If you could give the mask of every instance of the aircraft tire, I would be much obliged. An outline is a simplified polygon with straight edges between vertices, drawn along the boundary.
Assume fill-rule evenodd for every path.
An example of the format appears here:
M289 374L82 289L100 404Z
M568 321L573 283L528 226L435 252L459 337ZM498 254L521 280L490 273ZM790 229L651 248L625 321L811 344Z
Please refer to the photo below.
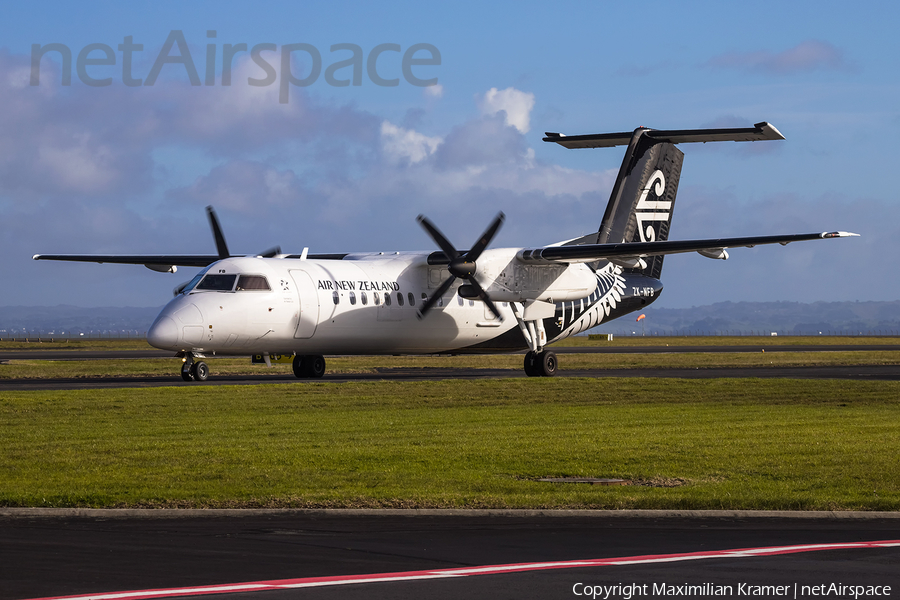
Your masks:
M304 364L306 376L310 378L322 378L326 369L326 363L324 357L320 355L312 355L304 357Z
M296 377L303 379L312 378L321 378L324 374L326 369L326 365L324 357L320 355L296 355L293 360L292 365L293 371Z
M292 362L292 368L294 375L298 378L305 378L306 376L304 369L304 356L300 355L295 355Z
M558 361L555 353L551 351L544 351L537 355L537 360L534 362L538 376L549 377L555 376L558 368Z
M190 373L195 381L206 381L209 376L209 367L204 361L195 362L191 367Z
M537 367L537 358L538 354L532 351L526 353L524 361L524 370L527 376L532 377L540 376Z
M194 380L192 372L193 363L189 364L185 363L182 368L181 373L181 377L184 381L189 382Z

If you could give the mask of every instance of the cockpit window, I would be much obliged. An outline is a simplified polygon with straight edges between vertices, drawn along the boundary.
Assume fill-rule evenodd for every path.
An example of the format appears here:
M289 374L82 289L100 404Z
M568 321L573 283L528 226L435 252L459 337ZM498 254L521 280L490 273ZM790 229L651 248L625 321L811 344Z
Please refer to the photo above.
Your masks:
M232 291L237 275L233 274L207 274L203 279L196 287L197 290L226 291Z
M239 275L236 291L251 290L257 290L270 291L271 289L265 277L260 275Z
M189 282L181 288L180 293L188 293L195 288L195 287L205 274L205 271L199 273Z

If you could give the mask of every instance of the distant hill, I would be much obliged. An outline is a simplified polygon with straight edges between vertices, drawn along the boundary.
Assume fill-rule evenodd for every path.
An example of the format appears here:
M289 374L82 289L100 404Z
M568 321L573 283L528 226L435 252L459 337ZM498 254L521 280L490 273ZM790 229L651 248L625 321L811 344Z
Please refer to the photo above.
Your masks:
M145 333L163 307L113 307L85 308L66 305L51 306L16 306L0 307L0 336L6 337L12 333L26 332L45 333L52 332L81 333L87 334L106 331L128 332L133 335Z
M649 308L593 329L592 333L641 333L641 325L645 334L663 335L678 334L710 334L765 335L775 332L781 334L832 334L855 335L871 333L876 334L900 334L900 301L870 302L819 302L809 303L787 302L728 302L682 309ZM634 320L642 313L647 317L639 323Z
M646 335L703 334L769 335L772 331L781 334L900 334L900 301L884 302L723 302L710 305L682 309L648 308L592 329L590 333L640 334L642 330ZM162 307L112 307L88 308L60 305L55 307L15 306L0 308L0 338L25 331L34 333L63 332L84 333L110 331L139 335L145 333ZM639 323L634 319L643 313L647 317Z

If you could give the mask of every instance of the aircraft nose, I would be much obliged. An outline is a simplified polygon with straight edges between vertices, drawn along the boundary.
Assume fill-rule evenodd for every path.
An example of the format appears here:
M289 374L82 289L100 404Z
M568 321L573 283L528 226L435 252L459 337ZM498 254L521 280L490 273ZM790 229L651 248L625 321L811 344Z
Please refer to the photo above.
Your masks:
M178 327L171 317L161 316L152 324L147 334L147 340L149 344L155 347L163 349L168 349L177 345L178 341Z

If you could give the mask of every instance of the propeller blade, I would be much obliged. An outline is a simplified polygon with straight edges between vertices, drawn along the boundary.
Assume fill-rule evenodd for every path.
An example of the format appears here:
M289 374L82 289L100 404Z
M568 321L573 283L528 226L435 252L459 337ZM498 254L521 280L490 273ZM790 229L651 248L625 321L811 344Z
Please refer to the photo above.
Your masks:
M228 249L216 214L212 206L207 206L206 209L208 217L213 233L219 257L221 259L227 258L231 256Z
M505 220L505 216L503 212L499 212L492 223L485 231L479 239L466 254L466 260L475 262L493 238Z
M438 289L431 295L417 312L417 317L420 319L424 318L425 314L433 307L448 290L452 285L456 279L456 277L451 275L448 279L444 281Z
M466 279L467 281L475 290L479 299L486 304L491 311L502 322L503 318L497 309L486 292L476 280L473 275Z
M272 258L282 253L280 246L275 246L261 253L257 255L264 258Z
M444 235L423 215L418 215L417 220L448 258L451 261L459 257L459 253Z

